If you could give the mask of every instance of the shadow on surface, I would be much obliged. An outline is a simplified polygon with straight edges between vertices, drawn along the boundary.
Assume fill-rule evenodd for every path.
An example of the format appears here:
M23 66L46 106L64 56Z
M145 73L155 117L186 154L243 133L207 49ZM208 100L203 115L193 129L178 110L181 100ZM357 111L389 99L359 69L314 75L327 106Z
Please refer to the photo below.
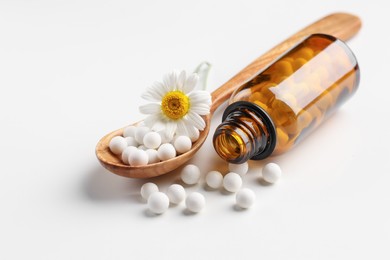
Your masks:
M86 198L92 201L121 201L119 200L133 201L139 203L145 203L140 195L140 189L143 184L147 182L152 182L157 184L160 188L166 186L171 183L174 183L178 181L177 171L174 171L165 175L153 178L145 179L137 179L122 177L109 172L102 167L98 165L87 172L82 185L82 190Z
M87 173L84 181L82 186L84 193L89 200L96 201L111 201L126 200L130 200L138 202L142 202L142 198L139 194L139 190L141 186L144 182L136 179L130 179L115 175L109 172L100 166L95 166L91 171Z

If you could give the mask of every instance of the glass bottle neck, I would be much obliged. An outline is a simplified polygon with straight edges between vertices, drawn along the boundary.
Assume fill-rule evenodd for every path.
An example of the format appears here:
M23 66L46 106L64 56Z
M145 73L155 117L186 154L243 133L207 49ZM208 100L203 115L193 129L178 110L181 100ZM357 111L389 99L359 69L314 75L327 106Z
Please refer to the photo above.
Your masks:
M243 101L239 101L228 106L223 116L223 122L218 127L213 137L213 141L215 149L220 156L228 162L237 163L242 163L250 159L260 160L267 157L271 154L275 147L276 141L276 133L274 125L272 121L266 112L258 106L252 103Z

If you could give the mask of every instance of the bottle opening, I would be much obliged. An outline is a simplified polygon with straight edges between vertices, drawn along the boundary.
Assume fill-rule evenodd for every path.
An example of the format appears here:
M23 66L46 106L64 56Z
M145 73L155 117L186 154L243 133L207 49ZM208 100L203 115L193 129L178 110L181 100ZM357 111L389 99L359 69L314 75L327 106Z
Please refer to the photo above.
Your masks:
M243 163L250 159L259 160L267 157L271 154L275 147L276 141L276 131L272 121L267 113L263 109L252 103L244 101L238 101L228 106L223 115L223 123L218 126L214 134L213 141L214 147L218 155L223 159L232 163Z
M237 163L241 162L245 156L247 152L247 143L243 140L241 135L235 131L226 131L226 129L215 134L214 139L214 144L216 151L219 155L221 157L226 160L230 162ZM249 158L245 158L245 162L246 160Z

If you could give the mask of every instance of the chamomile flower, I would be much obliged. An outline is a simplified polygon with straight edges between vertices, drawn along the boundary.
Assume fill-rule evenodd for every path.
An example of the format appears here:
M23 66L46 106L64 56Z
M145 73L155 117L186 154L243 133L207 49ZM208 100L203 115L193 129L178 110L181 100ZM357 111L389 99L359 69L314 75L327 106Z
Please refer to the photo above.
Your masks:
M144 121L145 125L153 130L164 134L168 140L172 139L175 133L178 135L185 135L190 137L198 135L198 132L204 130L206 125L202 116L210 114L211 96L209 92L201 90L194 90L200 77L195 73L188 75L184 70L179 73L174 71L163 76L163 82L156 82L141 96L146 100L152 102L139 107L140 112L148 115Z

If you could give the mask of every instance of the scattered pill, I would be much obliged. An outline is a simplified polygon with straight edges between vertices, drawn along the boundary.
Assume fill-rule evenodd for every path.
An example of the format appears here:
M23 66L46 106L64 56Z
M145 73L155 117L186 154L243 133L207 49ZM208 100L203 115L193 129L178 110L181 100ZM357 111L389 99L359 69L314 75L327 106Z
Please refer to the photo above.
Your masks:
M135 130L137 127L133 125L129 126L128 126L124 129L123 134L124 137L134 137L135 131Z
M246 174L248 172L248 168L249 168L248 162L245 162L241 164L237 164L229 163L228 167L229 169L229 171L237 173L242 176Z
M230 172L224 176L223 181L223 186L227 191L232 192L236 192L241 188L242 184L242 180L240 175L234 172Z
M158 156L161 161L165 161L174 158L176 155L176 151L173 145L169 143L164 143L166 144L162 144L158 149Z
M148 207L150 211L156 214L161 214L165 212L168 209L169 205L169 199L166 194L165 194L161 192L153 192L149 197L147 201Z
M133 146L129 146L125 148L122 153L121 158L123 163L128 165L129 163L128 159L130 154L131 153L137 150L137 148Z
M195 184L199 181L201 173L200 174L200 170L196 165L190 164L188 164L182 169L181 176L182 181L186 184L191 185Z
M147 148L154 149L158 148L161 144L161 135L156 132L147 132L143 138L143 143Z
M120 155L127 146L128 146L126 140L121 136L114 136L116 137L112 138L109 144L109 147L112 153L113 152L115 154Z
M188 210L192 212L197 213L201 211L204 208L205 204L205 198L201 193L197 192L194 192L187 196L185 203Z
M135 130L134 136L136 140L140 145L141 143L142 145L143 141L144 136L151 130L147 127L143 126L141 127L137 127Z
M167 191L167 195L171 203L176 204L178 204L182 202L185 198L186 194L185 190L183 186L178 184L173 184L169 186Z
M150 182L143 184L140 191L140 192L143 199L147 200L152 193L157 192L159 191L158 186L156 184Z
M187 136L179 136L175 139L174 144L174 146L177 152L180 153L184 153L190 150L192 146L192 142L190 138Z
M146 149L146 152L148 156L148 164L151 164L159 162L160 160L158 156L158 154L157 150L152 149L148 149L147 151Z
M125 137L125 139L127 143L128 146L133 146L137 147L138 146L138 142L136 141L134 137L128 136L130 137Z
M144 150L138 149L136 150L135 150L129 154L128 161L131 167L132 166L143 166L148 164L148 157L147 153Z
M254 204L255 200L256 197L254 192L250 189L246 188L239 190L236 195L236 205L240 207L245 209L249 208Z
M206 183L210 188L217 189L221 187L222 185L223 179L223 175L218 171L211 171L207 173L206 178Z
M269 183L273 183L277 182L279 178L280 178L282 173L281 169L278 164L274 163L269 163L265 165L262 170L262 176L265 181Z

